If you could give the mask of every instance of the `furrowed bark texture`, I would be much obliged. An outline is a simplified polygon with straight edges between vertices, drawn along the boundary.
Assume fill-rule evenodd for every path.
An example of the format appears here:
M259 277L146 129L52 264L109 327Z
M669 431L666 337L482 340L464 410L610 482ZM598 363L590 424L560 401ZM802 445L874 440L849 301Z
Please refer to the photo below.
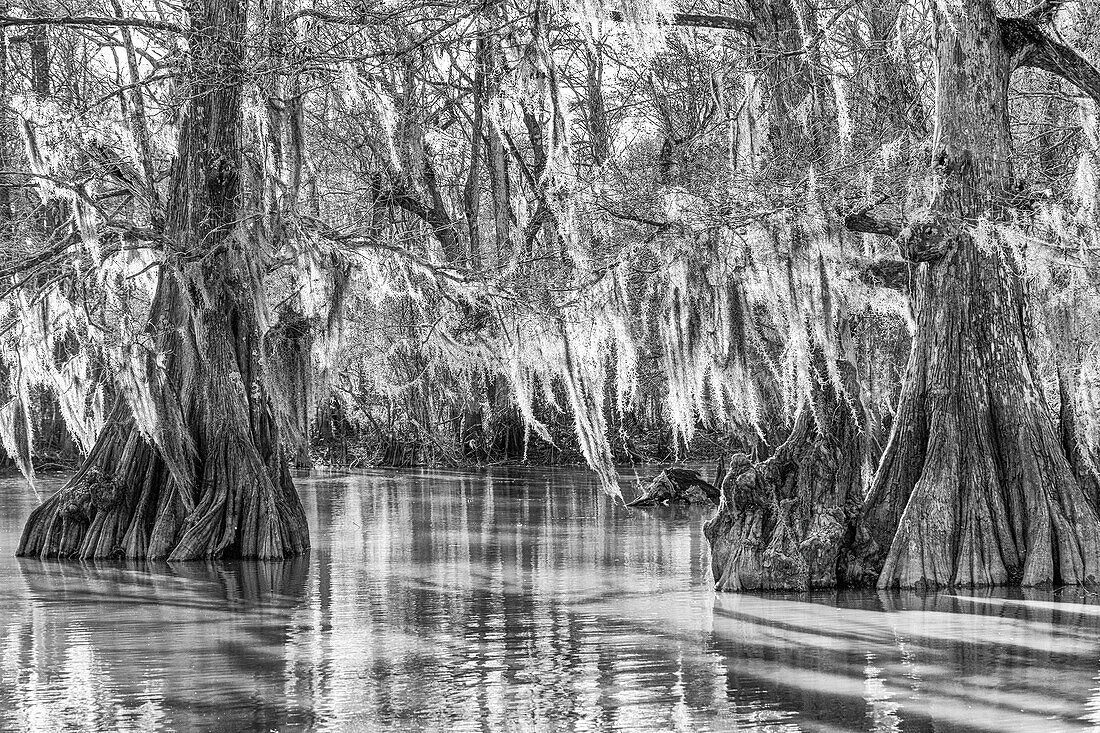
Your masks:
M933 31L937 72L937 117L929 210L909 222L898 239L903 256L922 264L917 275L917 330L892 434L865 505L845 575L852 584L875 582L881 587L927 588L1013 584L1033 586L1080 583L1100 572L1100 522L1075 477L1057 431L1053 413L1044 400L1030 354L1024 282L1010 252L993 227L981 227L978 217L1005 220L1005 192L1014 190L1008 114L1008 77L1024 56L1013 37L1003 36L992 3L942 4L935 10Z
M265 344L259 316L263 268L247 233L240 230L241 169L241 101L246 5L240 0L206 0L193 6L189 40L193 73L190 98L181 126L168 199L166 235L174 244L154 298L149 329L156 346L146 365L152 398L121 401L85 462L71 481L31 514L17 553L24 556L89 558L113 556L183 560L226 556L275 558L297 555L308 549L307 523L289 473L269 394Z
M838 562L863 497L862 457L864 449L857 409L839 396L822 369L817 369L811 399L799 410L792 433L771 458L755 466L733 461L726 475L719 481L721 495L718 512L703 528L711 547L712 569L717 591L767 590L805 590L836 587ZM849 368L848 381L855 381L854 370Z
M796 179L804 175L807 161L812 161L826 170L839 132L835 93L826 75L819 72L823 65L818 46L811 39L818 30L816 11L812 4L802 0L748 0L746 5L756 29L752 48L755 61L764 67L763 88L767 98L767 143L764 156L777 174Z

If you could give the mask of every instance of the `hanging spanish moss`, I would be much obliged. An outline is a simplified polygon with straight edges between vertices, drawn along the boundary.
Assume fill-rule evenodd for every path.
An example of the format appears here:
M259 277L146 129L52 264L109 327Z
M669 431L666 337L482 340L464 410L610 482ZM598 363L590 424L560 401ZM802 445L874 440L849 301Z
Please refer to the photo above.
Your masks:
M661 3L537 2L415 10L218 2L131 25L108 50L87 30L110 19L58 20L39 42L64 41L50 52L7 56L0 131L0 225L12 256L0 264L0 444L29 479L55 422L84 462L70 482L35 513L23 542L25 554L146 557L287 556L308 547L290 465L468 465L504 461L585 462L605 491L621 499L622 463L726 458L718 511L708 528L717 585L725 589L830 587L843 582L929 587L1010 582L1084 582L1091 573L1100 443L1097 319L1098 142L1095 109L1066 98L1062 85L1096 97L1093 66L1075 50L1095 48L1088 8L1041 9L1019 17L886 0L831 9L809 0L747 1L716 13ZM978 76L1004 89L973 109L948 101ZM941 42L967 50L966 70L942 53ZM52 57L80 70L59 87ZM975 129L989 128L987 149L972 141Z

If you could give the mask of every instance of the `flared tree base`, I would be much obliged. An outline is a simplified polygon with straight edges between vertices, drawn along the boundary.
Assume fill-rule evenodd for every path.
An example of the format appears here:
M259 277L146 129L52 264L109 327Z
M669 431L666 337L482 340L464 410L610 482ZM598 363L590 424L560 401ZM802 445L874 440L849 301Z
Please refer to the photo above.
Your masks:
M850 584L923 589L1009 585L1045 587L1091 583L1100 575L1100 518L1074 471L1033 367L1028 344L1029 327L1022 282L1010 250L993 237L978 243L969 229L954 230L945 257L926 265L920 279L917 331L893 430L859 521L844 571Z
M45 558L108 558L190 560L228 557L251 558L289 558L309 550L308 530L303 509L282 456L265 464L255 447L240 439L227 438L205 457L197 488L182 489L155 448L118 409L81 468L67 484L34 511L27 522L16 555Z
M759 590L805 590L836 587L838 564L862 499L862 438L853 410L828 384L820 384L813 390L820 418L815 418L808 403L800 411L791 434L771 458L756 466L732 465L722 484L718 513L703 527L710 545L715 588L724 591Z

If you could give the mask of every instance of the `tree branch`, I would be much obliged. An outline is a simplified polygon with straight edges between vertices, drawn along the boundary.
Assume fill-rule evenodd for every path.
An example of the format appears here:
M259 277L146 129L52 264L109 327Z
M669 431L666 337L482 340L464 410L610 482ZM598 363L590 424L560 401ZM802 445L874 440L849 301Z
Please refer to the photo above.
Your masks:
M1083 56L1071 47L1053 40L1042 28L1039 21L1028 17L999 19L1002 40L1013 57L1016 67L1032 67L1046 71L1071 83L1100 104L1100 72Z
M0 27L35 26L47 25L85 27L126 27L183 34L188 31L183 26L172 23L151 19L141 18L118 18L94 16L15 17L4 15L0 17Z
M855 257L847 262L862 283L872 287L881 287L902 292L908 292L910 288L910 276L912 265L903 259L885 257L881 258Z
M382 192L381 196L384 201L394 204L399 208L412 214L429 226L444 252L445 256L449 262L457 261L461 246L457 238L454 224L444 212L440 212L437 208L426 205L421 199L398 182L390 179L390 190Z
M285 22L290 24L299 19L307 18L328 23L358 26L379 23L388 18L381 14L365 12L355 16L341 15L311 8L307 8L293 12L287 16Z
M599 208L614 218L635 223L643 224L654 227L663 232L673 226L676 222L668 221L659 221L642 216L623 211L618 211L606 205L599 204Z
M739 31L752 36L755 30L755 23L749 20L730 16L687 13L676 13L671 16L670 25L677 26ZM376 23L393 18L395 14L363 13L357 16L345 16L310 8L296 11L287 17L287 24L304 17L326 22L349 25L363 25ZM610 11L609 18L615 22L625 22L626 18L621 11Z
M902 226L900 222L891 219L879 218L870 214L871 208L864 208L847 214L844 218L844 226L851 231L897 238L901 232Z
M1027 10L1022 17L1042 23L1048 23L1052 22L1055 16L1067 0L1043 0Z
M25 272L43 263L59 257L65 254L66 250L78 241L77 237L65 236L55 244L43 251L33 255L29 255L18 261L10 260L11 264L0 267L0 279Z
M755 23L748 20L729 16L683 13L674 13L669 24L676 26L740 31L751 36L755 31ZM617 22L625 22L625 17L621 11L611 11L610 20Z

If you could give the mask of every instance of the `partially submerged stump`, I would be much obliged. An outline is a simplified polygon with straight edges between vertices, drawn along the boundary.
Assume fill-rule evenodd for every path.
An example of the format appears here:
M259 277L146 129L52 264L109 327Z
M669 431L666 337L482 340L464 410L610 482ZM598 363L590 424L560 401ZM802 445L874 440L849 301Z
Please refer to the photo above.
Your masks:
M656 477L638 498L625 505L629 507L674 504L710 504L717 505L719 498L718 489L704 479L697 470L679 468L668 468Z

